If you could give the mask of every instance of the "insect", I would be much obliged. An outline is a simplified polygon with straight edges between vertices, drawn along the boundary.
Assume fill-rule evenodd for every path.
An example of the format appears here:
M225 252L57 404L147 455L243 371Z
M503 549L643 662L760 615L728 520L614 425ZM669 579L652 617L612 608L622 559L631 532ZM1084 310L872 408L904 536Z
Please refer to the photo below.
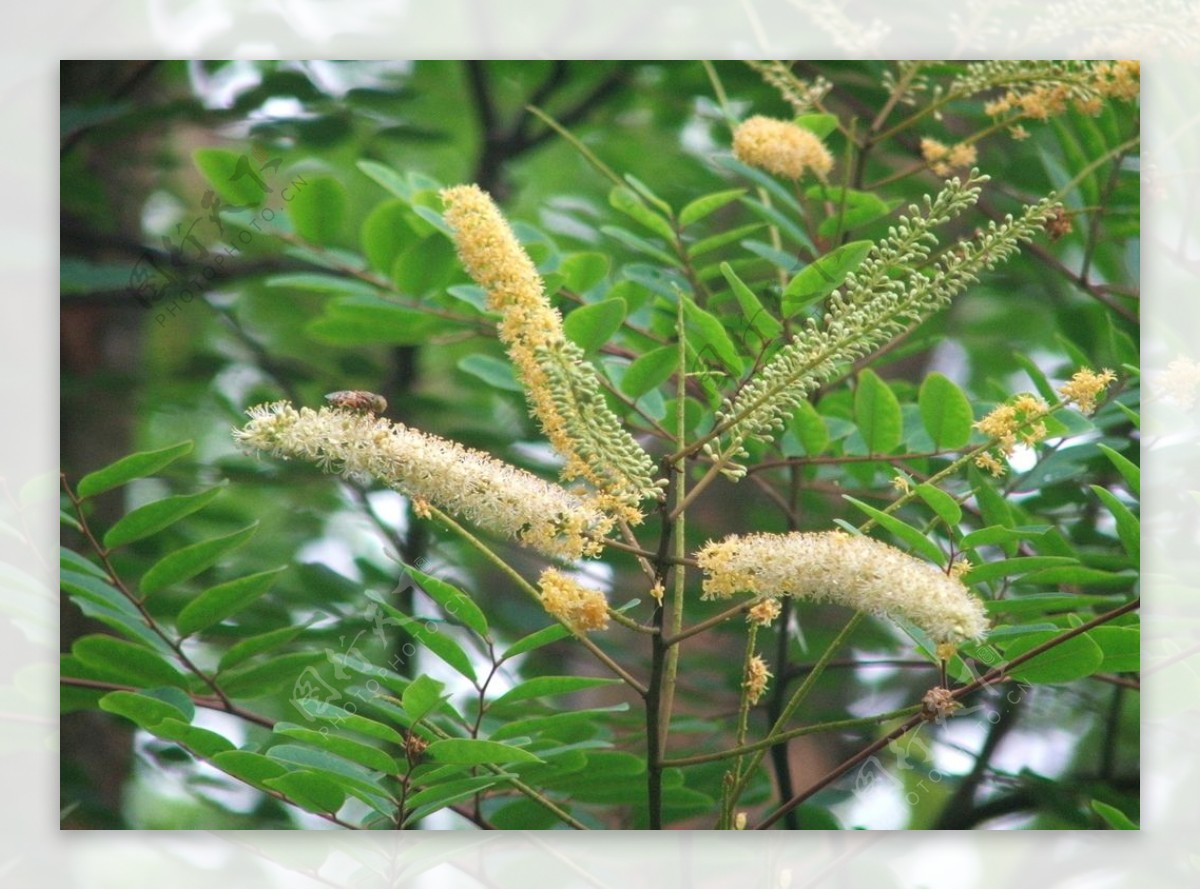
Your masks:
M387 408L387 401L383 396L365 391L350 390L352 391L337 391L326 394L325 398L334 408L343 408L355 411L382 414Z

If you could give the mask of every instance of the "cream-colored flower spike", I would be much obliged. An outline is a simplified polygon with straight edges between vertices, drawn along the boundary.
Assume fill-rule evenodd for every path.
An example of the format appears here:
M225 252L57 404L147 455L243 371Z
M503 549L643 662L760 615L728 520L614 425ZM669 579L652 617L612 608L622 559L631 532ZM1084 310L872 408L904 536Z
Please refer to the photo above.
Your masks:
M706 575L703 585L704 598L727 597L740 592L762 595L786 596L838 603L871 614L904 619L924 630L936 643L954 644L984 636L988 626L983 604L955 577L949 576L939 568L874 539L835 531L809 533L734 535L706 545L696 556Z
M605 403L600 377L577 346L564 337L562 317L549 301L536 268L492 199L475 184L447 188L440 194L446 206L445 219L453 230L457 251L468 273L486 291L488 309L504 314L498 330L525 388L531 411L537 417L552 446L566 461L561 477L566 480L583 477L598 490L597 505L634 524L643 518L638 506L643 499L659 497L660 491L654 480L655 464Z
M571 559L599 553L599 540L612 527L612 520L565 489L462 445L360 412L341 408L295 409L287 402L278 402L249 409L250 422L233 434L244 445L280 457L307 460L327 471L358 479L373 478L402 493L471 522L496 535L506 537L554 558Z

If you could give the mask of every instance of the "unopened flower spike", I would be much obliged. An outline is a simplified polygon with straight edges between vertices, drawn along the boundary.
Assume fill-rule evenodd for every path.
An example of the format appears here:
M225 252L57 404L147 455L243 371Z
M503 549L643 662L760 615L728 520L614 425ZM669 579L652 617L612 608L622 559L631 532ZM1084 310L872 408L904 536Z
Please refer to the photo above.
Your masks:
M567 560L600 553L600 539L612 528L613 520L577 496L530 473L460 445L348 407L296 408L283 401L250 408L250 421L233 435L240 444L279 457L303 460L351 479L374 479L411 498L418 512L428 512L429 505L467 520L492 533L515 540L546 555Z
M884 239L874 245L858 268L846 275L843 285L828 295L823 316L810 318L758 373L718 410L721 439L705 443L706 455L722 462L725 475L736 478L745 470L733 461L746 455L746 442L769 441L783 429L801 401L846 365L872 352L947 304L984 272L1017 252L1019 243L1033 239L1057 206L1050 198L1029 206L1018 216L991 223L973 239L932 260L937 238L932 231L976 203L986 177L973 170L964 180L950 179L938 195L924 198L923 206L910 205L908 215L900 217Z
M836 531L807 533L734 535L707 544L696 555L704 574L703 598L722 597L743 593L833 602L871 614L907 620L927 633L935 643L955 644L983 637L988 626L982 602L967 590L962 581L939 568L874 539Z
M584 478L598 490L597 506L634 524L643 518L638 506L642 500L660 497L653 461L629 433L605 402L601 380L578 346L564 337L561 314L551 305L535 266L491 198L474 184L447 188L440 194L446 207L445 219L453 231L458 253L468 273L486 291L488 308L503 315L499 332L525 388L532 415L536 416L552 446L565 460L562 479Z

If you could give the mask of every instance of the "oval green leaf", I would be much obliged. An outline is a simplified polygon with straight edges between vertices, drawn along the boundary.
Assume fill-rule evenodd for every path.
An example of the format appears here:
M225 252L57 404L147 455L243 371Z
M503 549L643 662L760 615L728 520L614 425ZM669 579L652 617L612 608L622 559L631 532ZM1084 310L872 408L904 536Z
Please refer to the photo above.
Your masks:
M710 363L719 363L735 373L741 373L743 364L736 347L722 323L714 316L685 297L680 296L684 301L685 316L687 327L688 346L702 359Z
M731 287L736 300L750 325L761 338L770 341L779 336L783 329L782 324L767 311L752 291L737 275L728 262L722 262L719 267L721 273Z
M537 756L523 749L493 741L474 739L443 739L431 743L426 750L426 756L432 761L442 763L476 764L529 763L542 761Z
M1048 684L1069 682L1093 674L1103 662L1103 654L1100 648L1088 634L1082 634L1071 638L1038 655L1008 672L1009 676L1022 681L1035 684ZM1005 660L1011 660L1058 636L1058 631L1041 631L1022 635L1009 642L1004 649Z
M605 678L562 676L544 676L532 678L519 684L492 701L490 707L536 698L566 694L584 689L609 685L620 684L620 680Z
M457 587L445 581L422 572L411 566L405 566L408 573L428 596L440 605L447 617L469 628L482 638L488 635L488 625L485 615L472 598Z
M689 226L740 197L746 193L746 189L738 188L714 193L697 198L685 205L680 212L679 217L680 225L684 227Z
M106 695L99 700L99 706L102 710L125 717L144 729L148 729L166 719L170 718L187 722L190 716L173 705L159 698L127 691L116 691Z
M374 297L353 297L339 299L326 304L323 315L308 323L305 330L314 338L333 345L354 346L366 344L411 345L425 343L433 331L446 322L417 309L399 305Z
M292 190L292 197L287 206L296 234L305 240L316 244L327 245L333 243L339 235L345 222L348 201L345 188L336 178L329 176L316 176L305 180L303 186Z
M475 671L470 659L461 647L447 634L441 631L437 625L427 620L417 620L406 615L386 601L383 596L374 591L366 591L366 597L380 606L406 631L413 636L419 646L424 646L432 653L471 681L476 681Z
M193 161L198 170L222 199L236 206L256 206L262 203L269 187L265 183L254 160L247 154L222 148L200 148L193 152Z
M663 238L670 244L676 240L676 234L669 221L654 211L631 189L624 187L617 187L610 192L609 201L612 206L649 230Z
M222 491L222 485L195 494L171 496L142 506L129 513L112 526L104 536L103 541L105 548L112 549L140 540L166 528L207 505Z
M956 384L940 372L932 372L922 382L918 396L918 403L923 424L938 450L963 448L969 440L973 419L971 405L966 396Z
M112 676L121 678L131 685L142 687L175 686L186 688L186 681L183 675L160 655L143 646L107 635L95 634L80 638L72 646L71 652L83 665L100 669Z
M456 365L459 369L483 381L494 388L512 392L523 392L523 387L515 378L512 366L509 362L484 353L475 353L463 357Z
M411 242L415 237L408 222L409 206L404 200L395 199L383 202L374 208L364 221L360 231L361 247L372 268L387 275L406 243Z
M148 570L141 579L139 586L142 593L148 595L191 578L213 565L225 554L242 545L252 537L258 526L257 522L233 533L187 546L167 555Z
M785 317L790 317L806 307L822 299L843 283L847 275L861 264L874 245L871 241L863 240L848 243L819 258L800 271L788 284L783 293L783 310Z
M888 385L873 370L865 369L860 373L854 401L855 419L870 454L887 454L895 450L902 440L903 424L899 401Z
M285 645L306 629L306 625L291 625L272 630L240 641L227 649L221 657L218 667L219 671L226 671L257 655Z
M76 492L80 498L88 498L124 484L135 479L153 475L180 457L191 452L194 446L193 442L189 440L154 451L131 454L101 469L88 474L83 477L76 488Z
M593 352L605 344L620 327L625 317L627 307L623 299L613 298L580 307L567 314L563 324L564 334L586 352Z
M426 675L421 675L408 685L402 694L400 703L415 723L419 721L443 700L443 694L444 684Z
M620 388L630 397L636 399L655 389L668 379L677 367L679 352L677 346L669 345L651 350L640 356L629 365L621 381Z
M946 558L939 547L918 530L892 515L884 512L848 495L843 495L844 499L853 504L873 519L886 530L905 543L914 551L938 566L944 565Z
M295 804L313 813L336 813L345 802L345 793L338 783L325 775L309 770L289 771L275 778L265 778L260 782L263 786L282 793Z
M962 509L956 500L950 495L938 488L927 483L921 483L915 490L918 496L950 527L954 527L962 520Z
M265 594L283 567L250 575L217 585L204 591L181 610L176 620L177 631L184 637L212 626L237 613Z
M395 775L398 771L398 766L395 760L379 748L326 731L316 730L289 723L277 723L273 730L278 734L302 741L374 770L390 775Z
M563 276L564 288L578 294L584 293L603 281L608 273L610 261L607 255L597 252L582 252L567 255L559 265L556 271Z

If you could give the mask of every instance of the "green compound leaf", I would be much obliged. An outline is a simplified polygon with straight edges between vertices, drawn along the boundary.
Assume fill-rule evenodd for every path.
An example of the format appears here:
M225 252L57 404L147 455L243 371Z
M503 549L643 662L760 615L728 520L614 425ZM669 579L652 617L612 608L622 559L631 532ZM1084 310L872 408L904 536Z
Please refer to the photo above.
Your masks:
M220 494L223 484L195 494L171 496L145 505L134 510L115 523L103 537L105 548L112 549L143 539L164 529L204 507Z
M80 498L89 498L138 478L152 475L193 450L194 443L189 440L158 450L131 454L101 469L86 475L79 482L76 491Z

